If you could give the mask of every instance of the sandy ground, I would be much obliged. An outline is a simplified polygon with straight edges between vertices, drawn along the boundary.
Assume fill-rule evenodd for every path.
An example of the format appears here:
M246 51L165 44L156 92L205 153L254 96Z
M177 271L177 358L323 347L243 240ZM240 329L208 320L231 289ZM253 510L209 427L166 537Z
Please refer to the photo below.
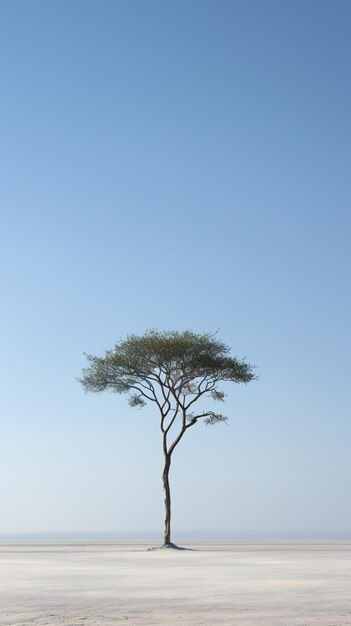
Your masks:
M314 624L320 626L351 626L351 543L230 543L192 544L194 551L147 551L144 544L0 544L0 626L54 626L179 625L308 626Z

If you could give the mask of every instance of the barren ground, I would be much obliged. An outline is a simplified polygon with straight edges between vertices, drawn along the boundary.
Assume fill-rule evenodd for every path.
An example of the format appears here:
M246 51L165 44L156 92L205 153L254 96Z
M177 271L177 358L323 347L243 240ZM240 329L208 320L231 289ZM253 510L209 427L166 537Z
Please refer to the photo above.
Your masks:
M0 626L113 626L122 625L178 626L214 625L273 626L351 626L351 543L261 543L227 542L228 543L190 544L194 551L177 551L169 550L147 551L147 545L139 543L0 544Z

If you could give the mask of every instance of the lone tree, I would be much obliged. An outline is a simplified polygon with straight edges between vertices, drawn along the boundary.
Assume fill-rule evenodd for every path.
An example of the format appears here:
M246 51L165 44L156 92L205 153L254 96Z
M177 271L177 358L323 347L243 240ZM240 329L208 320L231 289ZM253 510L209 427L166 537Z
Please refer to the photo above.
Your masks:
M203 398L210 397L216 401L223 401L225 396L218 386L220 382L247 383L254 379L253 368L250 364L229 355L229 347L217 339L213 333L196 334L190 331L181 332L151 330L142 336L130 335L124 340L119 342L102 357L86 355L89 365L79 380L87 392L101 392L107 390L112 392L129 394L129 405L140 408L151 402L156 406L159 413L164 459L164 465L162 477L164 497L164 546L175 547L171 542L171 501L169 479L169 474L173 452L187 431L200 420L209 425L227 421L227 417L212 410L193 411L195 403Z

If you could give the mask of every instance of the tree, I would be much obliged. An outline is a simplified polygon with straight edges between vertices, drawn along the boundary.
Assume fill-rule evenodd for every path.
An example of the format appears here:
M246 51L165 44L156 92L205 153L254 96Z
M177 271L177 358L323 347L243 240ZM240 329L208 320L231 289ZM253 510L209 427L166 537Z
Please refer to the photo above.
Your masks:
M225 393L219 389L219 382L247 383L254 379L253 367L244 361L229 355L229 347L217 339L214 333L203 333L150 330L142 336L130 335L124 340L119 342L102 357L86 355L89 364L79 381L87 392L101 392L107 390L118 393L129 393L129 404L133 407L141 408L149 402L155 405L159 413L164 459L164 466L162 476L164 499L164 546L174 546L171 542L171 501L169 475L173 452L187 431L202 419L207 426L228 420L223 414L206 409L199 412L194 411L194 405L203 398L210 397L216 401L224 401Z

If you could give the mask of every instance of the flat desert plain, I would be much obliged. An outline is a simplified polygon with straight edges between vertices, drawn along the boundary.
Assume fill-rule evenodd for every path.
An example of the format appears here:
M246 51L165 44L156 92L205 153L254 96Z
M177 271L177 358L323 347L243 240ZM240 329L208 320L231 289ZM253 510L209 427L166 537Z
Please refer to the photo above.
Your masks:
M351 626L351 543L261 543L228 542L205 544L191 543L192 551L163 550L147 551L148 545L139 543L5 544L0 544L0 626L56 626L177 625L310 626Z

